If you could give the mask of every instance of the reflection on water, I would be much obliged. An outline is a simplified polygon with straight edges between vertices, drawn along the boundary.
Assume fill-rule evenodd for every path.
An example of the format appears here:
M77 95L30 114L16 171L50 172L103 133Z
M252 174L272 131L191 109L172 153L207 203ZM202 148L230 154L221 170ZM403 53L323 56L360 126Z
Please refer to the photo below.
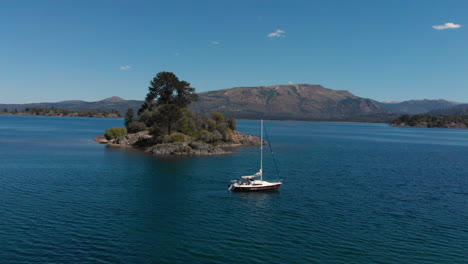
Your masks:
M236 199L240 203L244 205L246 210L253 209L253 211L260 209L265 209L272 205L270 204L280 197L280 191L269 191L267 192L235 192L231 193L231 198Z

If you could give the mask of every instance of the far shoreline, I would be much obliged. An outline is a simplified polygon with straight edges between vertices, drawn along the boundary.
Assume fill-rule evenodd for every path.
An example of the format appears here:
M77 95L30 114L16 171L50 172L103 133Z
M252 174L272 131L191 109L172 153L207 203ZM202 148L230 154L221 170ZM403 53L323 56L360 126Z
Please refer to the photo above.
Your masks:
M4 113L0 113L0 116L7 116L26 117L49 117L68 118L85 118L104 119L124 119L124 117L112 117L94 116L75 116L57 115L40 115L24 114L20 114Z
M391 124L387 122L376 122L354 121L347 121L325 120L319 120L287 119L262 119L265 121L277 121L282 122L280 121L293 122L304 122L327 123L355 123L378 124L387 124ZM114 117L92 116L75 116L53 115L40 115L22 114L4 113L0 112L0 116L16 116L39 117L49 117L72 118L89 118L112 119L124 119L124 117ZM234 118L237 120L253 121L257 121L261 118L257 119L245 118Z

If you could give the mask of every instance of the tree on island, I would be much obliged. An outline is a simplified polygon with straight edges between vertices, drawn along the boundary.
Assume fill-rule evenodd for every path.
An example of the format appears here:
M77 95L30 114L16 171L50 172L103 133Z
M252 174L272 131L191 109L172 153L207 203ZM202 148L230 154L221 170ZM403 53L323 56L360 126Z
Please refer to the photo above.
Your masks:
M174 73L170 72L159 72L153 79L150 83L149 90L144 103L140 109L139 108L138 114L142 113L146 110L152 110L153 107L165 104L172 104L176 105L181 108L185 108L193 101L198 100L198 96L195 92L195 88L191 87L189 82L184 81L180 81Z
M195 113L187 107L192 101L199 99L194 89L188 82L179 80L175 74L170 72L160 72L152 79L146 99L142 107L138 110L138 114L135 118L132 111L128 110L125 119L125 125L129 133L135 133L141 131L148 130L153 137L151 142L154 144L166 142L170 143L189 140L196 140L214 144L231 141L233 132L236 128L236 119L224 117L221 113L217 113L201 115Z
M148 89L149 90L144 103L138 112L138 121L141 123L132 122L126 123L127 128L133 132L142 128L142 121L147 127L151 127L152 133L154 135L158 135L171 134L173 130L175 123L182 118L182 109L186 108L191 102L197 100L198 96L195 92L195 88L191 87L189 82L179 80L177 76L171 72L159 72L152 80Z
M182 117L182 113L181 109L178 105L174 104L163 104L158 107L157 110L153 116L152 121L156 124L158 124L158 126L152 128L167 128L167 131L166 129L168 135L172 133L173 128L173 124L175 124ZM158 129L153 132L153 134L164 134L165 132L166 131L161 131Z
M6 108L4 108L3 112L7 113L8 111L8 109Z

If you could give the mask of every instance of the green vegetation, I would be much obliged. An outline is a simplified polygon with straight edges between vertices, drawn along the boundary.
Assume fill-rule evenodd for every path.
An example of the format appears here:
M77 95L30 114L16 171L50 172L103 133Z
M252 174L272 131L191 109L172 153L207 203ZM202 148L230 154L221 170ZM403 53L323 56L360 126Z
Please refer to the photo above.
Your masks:
M230 119L226 120L227 122L227 126L228 124L229 129L233 130L237 130L237 124L235 119L233 118L228 118Z
M128 131L133 133L145 130L149 130L157 142L167 142L165 135L172 135L176 132L183 134L191 138L208 143L214 143L229 142L231 139L232 131L236 129L236 121L232 118L227 118L223 115L218 113L199 115L187 108L181 109L174 105L165 104L154 108L150 111L146 110L138 116L136 120L131 122L128 127Z
M175 124L182 116L182 112L179 106L175 104L164 104L159 106L152 112L151 121L152 122L151 126L153 129L153 134L157 135L164 134L171 134L174 128Z
M106 130L105 134L105 138L109 140L112 139L118 138L126 135L127 133L127 129L123 127L114 127Z
M134 112L132 108L128 108L128 109L125 115L125 121L124 119L125 125L128 129L130 123L134 121Z
M432 128L430 127L449 128L468 128L468 116L459 116L437 115L431 115L427 114L413 115L413 116L405 114L392 121L391 125L400 126L427 127Z
M166 135L164 138L164 142L167 143L180 142L184 142L186 138L187 137L183 134L178 132L176 132L169 135Z
M192 88L188 82L179 80L175 74L168 72L159 72L150 83L149 91L146 97L145 102L139 110L136 118L130 108L125 116L125 126L130 133L135 133L140 131L149 130L153 138L153 143L168 143L188 141L192 139L214 144L231 141L232 131L237 128L235 119L231 118L226 118L223 114L219 113L200 115L187 108L190 103L198 98L194 88Z
M127 127L128 132L133 133L135 133L146 130L147 128L144 122L137 121L133 121L129 123Z

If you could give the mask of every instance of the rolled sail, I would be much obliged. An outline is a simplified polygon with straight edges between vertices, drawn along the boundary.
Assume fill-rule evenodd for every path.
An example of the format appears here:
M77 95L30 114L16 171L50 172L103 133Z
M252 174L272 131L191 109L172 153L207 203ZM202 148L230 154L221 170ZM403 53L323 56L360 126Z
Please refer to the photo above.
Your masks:
M245 176L241 176L241 178L246 179L253 179L253 178L262 176L262 171L260 168L259 172L255 173L257 174Z

